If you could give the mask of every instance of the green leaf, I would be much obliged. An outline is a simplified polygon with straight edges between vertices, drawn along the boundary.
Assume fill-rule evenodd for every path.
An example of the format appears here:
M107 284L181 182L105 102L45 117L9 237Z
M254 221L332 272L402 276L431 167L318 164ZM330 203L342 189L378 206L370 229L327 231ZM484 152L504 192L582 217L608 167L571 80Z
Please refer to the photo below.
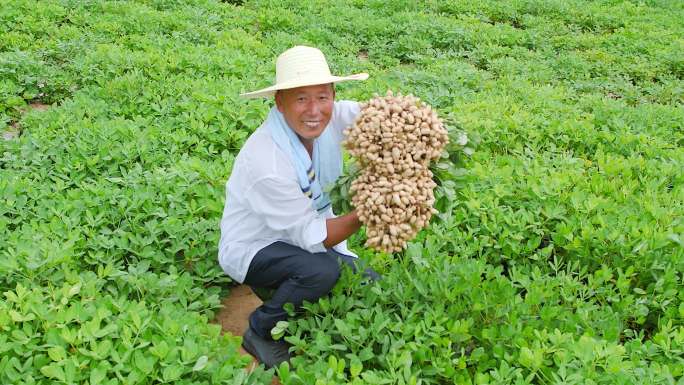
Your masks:
M155 355L160 359L164 359L167 355L169 351L169 347L166 341L162 340L162 341L150 348L150 352Z
M133 355L133 360L135 367L139 369L142 373L148 373L152 371L155 363L154 357L149 357L144 354L141 350L136 350Z
M181 357L184 362L194 361L199 353L198 344L192 339L186 337L183 347L181 351Z
M286 321L278 321L275 326L271 329L271 335L274 340L278 340L283 337L284 333L287 329L289 325L290 324Z
M208 357L205 355L203 355L199 357L192 370L195 371L199 371L205 368L208 362Z
M424 267L428 265L427 261L423 256L423 245L418 242L409 242L406 251L406 256L412 260L416 265Z
M72 286L68 291L68 297L72 297L80 292L82 286L80 282Z
M363 369L363 365L361 361L357 358L355 358L351 360L350 367L350 373L352 377L358 377L360 373L361 373Z
M174 381L180 378L183 373L184 369L181 365L174 364L169 366L168 366L163 369L162 374L163 380L166 382Z
M334 323L340 334L345 336L351 334L351 331L349 327L344 321L344 320L338 318L334 318Z
M371 347L367 347L363 349L362 349L358 356L360 361L366 361L371 359L375 357L375 355Z
M88 385L97 385L101 383L106 377L107 370L103 364L101 364L91 369L90 376L90 384Z
M17 322L23 322L24 320L24 316L23 316L18 312L15 310L11 310L8 312L12 321Z
M64 372L62 368L56 364L51 364L49 365L43 366L40 370L42 374L49 378L54 379L56 379L63 382L65 381L65 376Z
M291 377L290 368L290 364L286 362L282 362L279 366L277 372L279 378L282 384L283 383L288 383Z
M678 234L671 233L667 235L667 239L671 240L672 241L682 247L684 247L684 242L680 237Z
M381 377L374 372L372 371L365 371L361 376L365 381L366 383L371 384L388 384L393 382L393 381L387 378L385 378Z
M133 322L133 323L137 330L141 330L140 329L142 325L142 321L139 314L135 311L131 311L133 312L130 312L131 319Z
M523 347L520 352L519 362L524 366L534 370L538 369L542 366L543 362L543 352L539 349L532 350L526 347Z
M54 361L59 362L65 359L66 355L66 352L64 348L60 346L56 346L49 349L48 350L48 356Z

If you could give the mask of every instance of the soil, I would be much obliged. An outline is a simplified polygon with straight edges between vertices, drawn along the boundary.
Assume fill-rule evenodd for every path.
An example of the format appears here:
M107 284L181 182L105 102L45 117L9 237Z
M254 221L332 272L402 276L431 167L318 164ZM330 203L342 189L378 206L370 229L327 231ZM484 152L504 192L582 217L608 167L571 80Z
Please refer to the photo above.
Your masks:
M5 131L3 131L1 135L3 139L8 141L11 140L18 138L19 134L19 130L16 123L12 123L9 128Z
M238 285L230 288L229 295L223 299L222 303L223 307L216 316L215 322L221 325L223 333L228 332L233 335L238 336L242 336L248 327L248 317L262 302L252 291L247 285ZM246 370L252 371L258 365L258 361L251 355L253 361ZM275 376L270 384L274 385L281 384ZM241 346L239 350L239 354L249 355Z
M222 303L223 307L217 315L215 320L222 326L222 330L237 336L242 336L247 329L248 325L248 315L255 309L263 303L251 290L247 285L239 285L231 288L228 296L223 299Z
M21 132L21 127L17 121L14 121L9 124L9 128L2 132L0 136L5 140L11 140L16 139L20 136ZM31 110L41 111L41 112L46 110L51 106L43 103L35 102L37 103L30 103L26 108L22 108L21 113L24 114Z
M41 103L39 102L34 102L36 103L31 103L27 106L31 109L34 110L43 111L47 110L50 106L51 105Z

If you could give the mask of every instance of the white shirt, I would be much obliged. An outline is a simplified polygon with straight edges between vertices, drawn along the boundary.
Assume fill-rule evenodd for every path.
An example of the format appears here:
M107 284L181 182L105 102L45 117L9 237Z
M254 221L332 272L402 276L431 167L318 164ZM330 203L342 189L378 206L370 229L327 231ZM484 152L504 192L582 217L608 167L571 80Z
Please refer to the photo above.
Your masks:
M220 224L221 232L218 254L219 263L223 270L237 282L243 283L252 259L258 251L275 242L280 241L296 246L313 253L327 251L322 242L327 238L326 219L334 217L331 207L324 214L319 214L313 206L313 201L302 193L294 166L288 156L275 144L269 131L262 125L248 138L235 160L232 172L226 184L226 200L222 219ZM353 123L360 110L358 103L351 101L339 101L334 103L333 113L326 130L333 130L340 145L344 138L343 130ZM346 246L346 240L333 247L338 252L356 257Z

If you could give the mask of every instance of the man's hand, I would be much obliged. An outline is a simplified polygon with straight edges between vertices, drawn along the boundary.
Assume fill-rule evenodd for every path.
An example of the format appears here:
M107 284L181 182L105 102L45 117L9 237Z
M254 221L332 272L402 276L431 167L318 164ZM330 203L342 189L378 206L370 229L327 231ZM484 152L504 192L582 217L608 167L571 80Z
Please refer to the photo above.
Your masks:
M326 219L327 238L323 241L323 245L327 248L330 248L346 239L354 233L359 230L362 225L357 215L355 210L354 210L348 214L335 218Z

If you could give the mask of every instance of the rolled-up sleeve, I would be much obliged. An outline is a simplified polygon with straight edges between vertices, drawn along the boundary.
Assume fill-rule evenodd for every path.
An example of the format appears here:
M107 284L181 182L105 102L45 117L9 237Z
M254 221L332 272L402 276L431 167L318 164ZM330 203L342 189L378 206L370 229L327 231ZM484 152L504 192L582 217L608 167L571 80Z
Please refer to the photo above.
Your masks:
M294 245L313 253L326 251L323 242L327 236L326 219L315 211L312 206L312 201L302 193L300 187L296 182L274 176L269 176L257 180L247 189L245 198L253 212L265 221L266 225L273 230L284 233Z

